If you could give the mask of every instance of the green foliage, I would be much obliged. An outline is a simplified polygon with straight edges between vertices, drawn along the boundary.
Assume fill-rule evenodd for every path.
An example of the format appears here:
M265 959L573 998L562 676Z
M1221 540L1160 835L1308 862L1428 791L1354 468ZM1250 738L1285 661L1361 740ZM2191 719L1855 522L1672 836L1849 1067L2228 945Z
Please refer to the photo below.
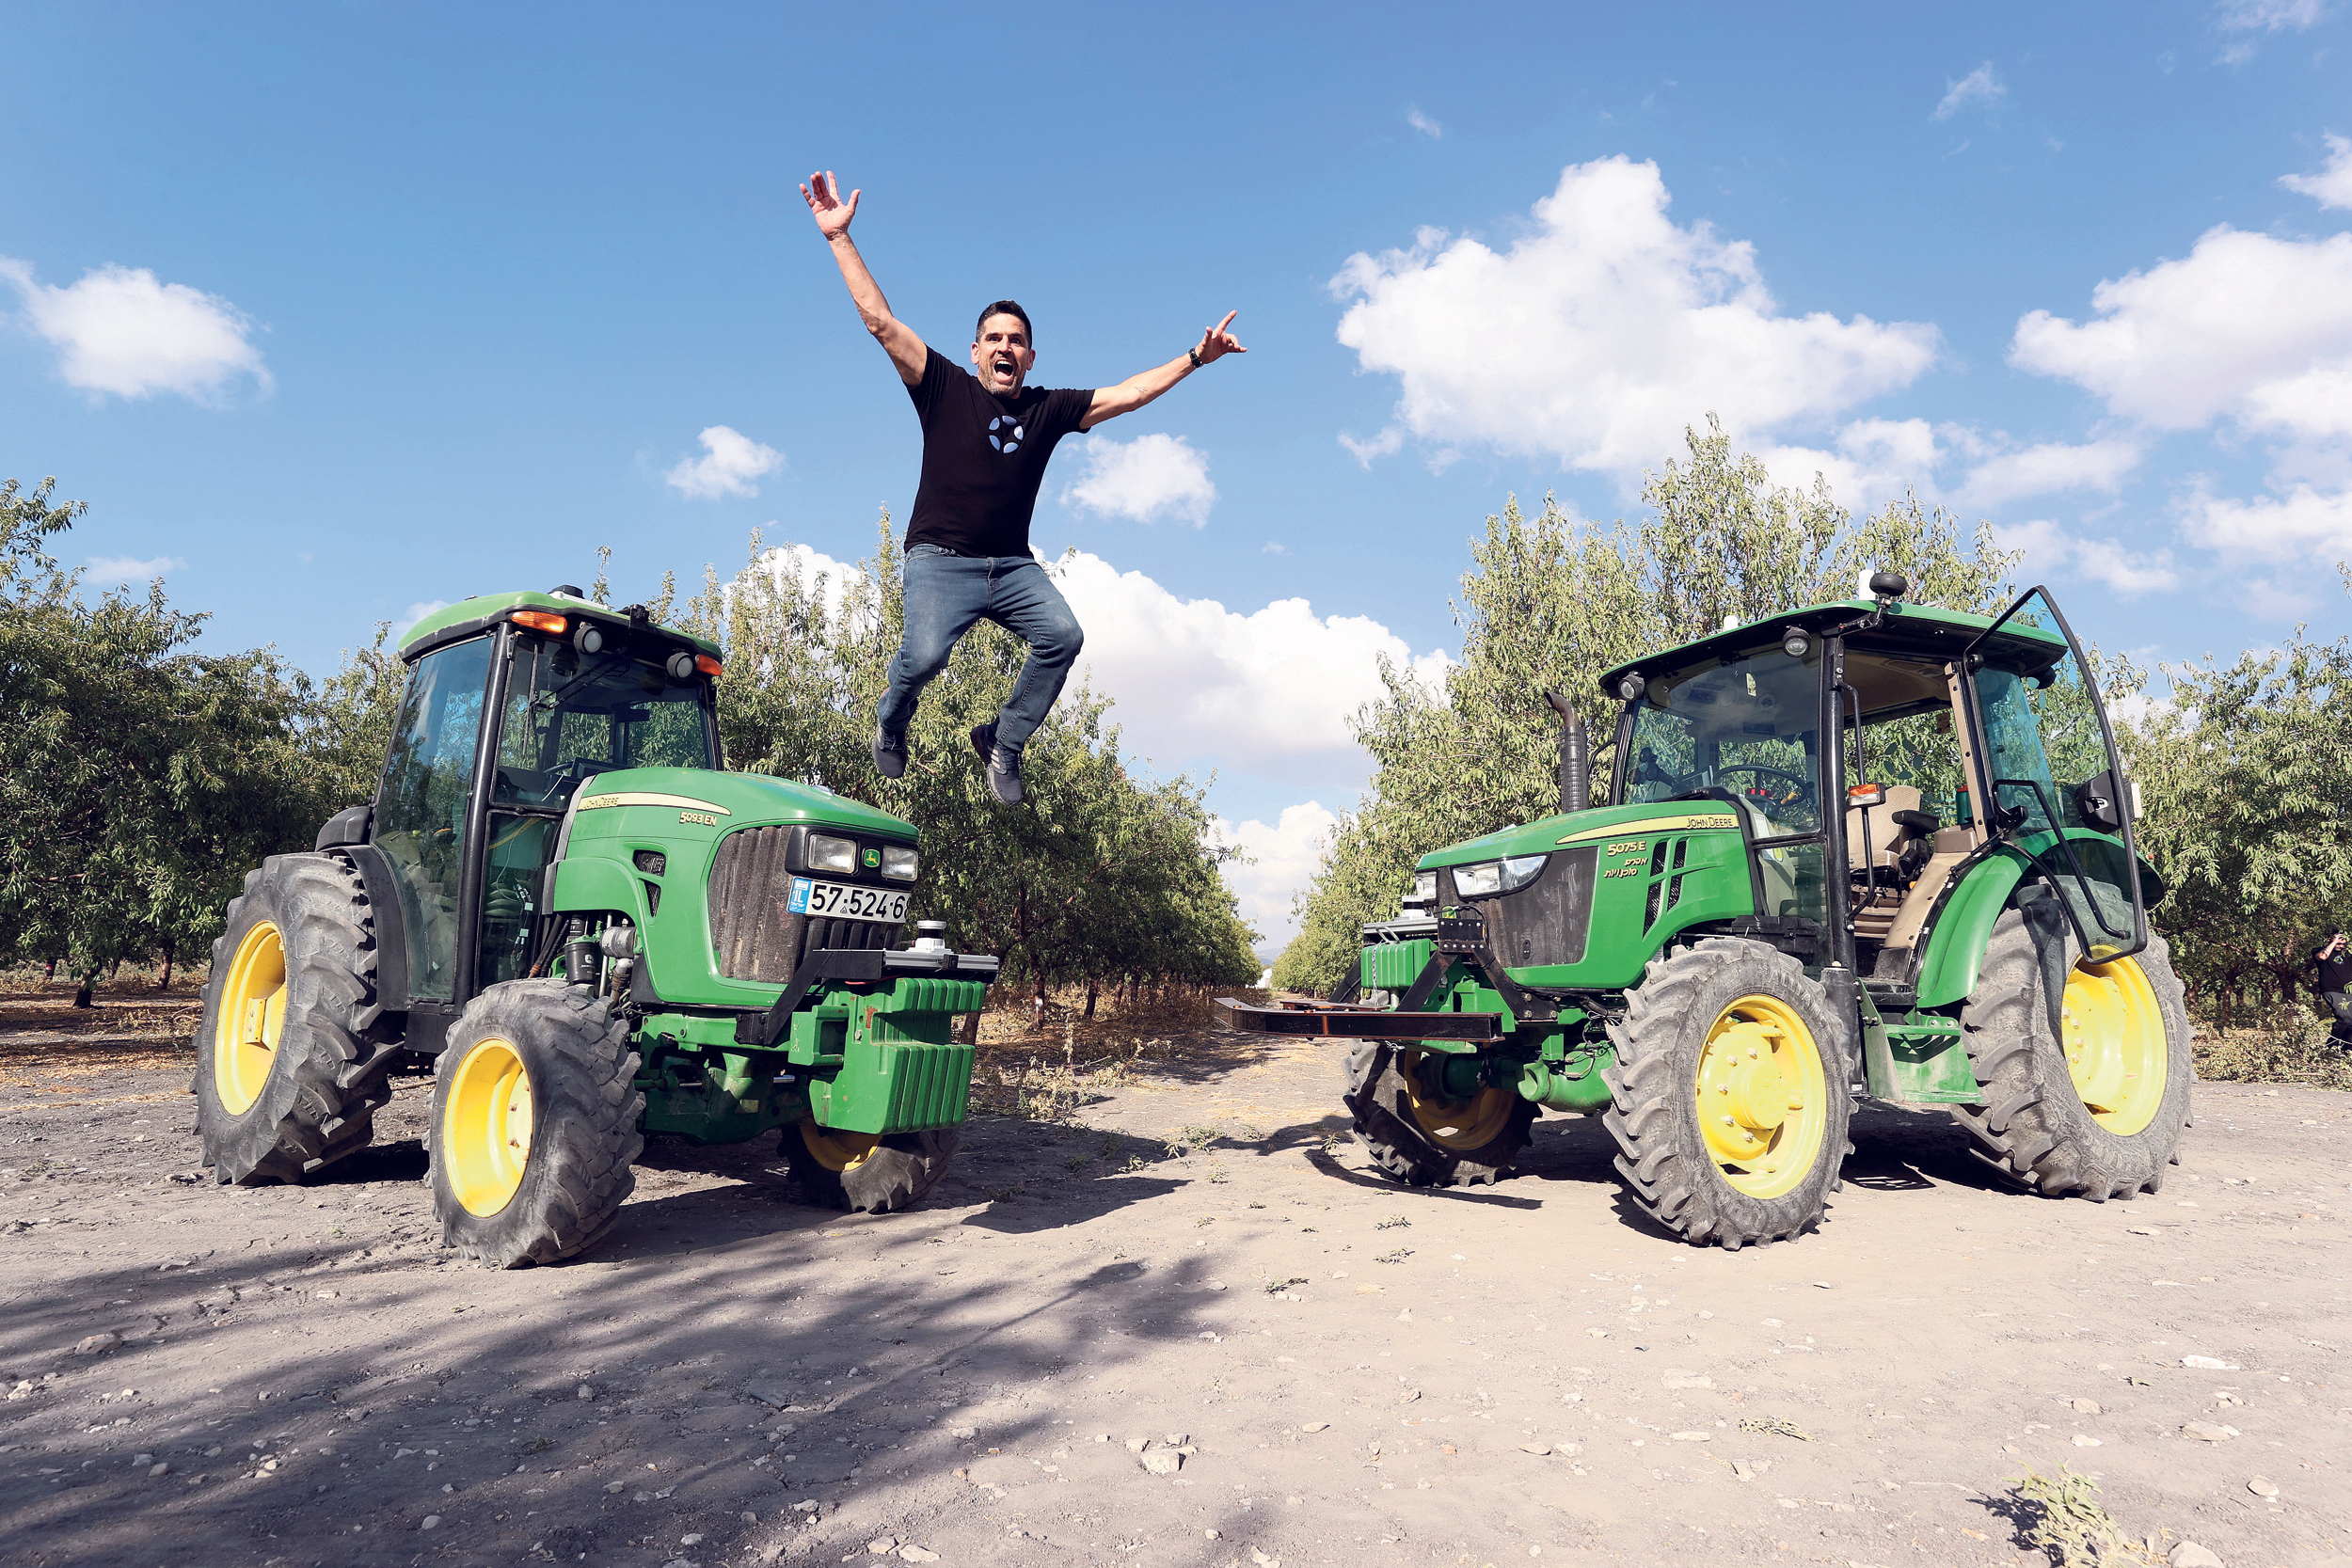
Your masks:
M1203 788L1183 775L1160 783L1134 775L1121 761L1107 700L1084 688L1066 693L1023 752L1027 800L1011 809L993 800L967 731L993 718L1027 654L1021 641L984 622L959 644L946 670L927 689L908 736L911 763L900 781L880 778L869 756L875 716L902 626L900 559L883 518L874 557L850 569L846 582L803 581L785 551L772 551L755 534L749 564L724 584L710 573L681 623L726 647L719 716L727 766L815 783L921 825L927 854L912 918L946 920L951 945L1005 958L1009 977L1041 994L1055 985L1248 984L1257 974L1252 931L1242 923L1216 870L1224 852L1211 847Z
M2352 637L2319 643L2299 627L2280 651L2246 654L2225 668L2212 662L2165 667L2171 694L2118 738L2143 790L2145 816L2137 825L2139 844L2169 885L2154 922L2171 942L2171 959L2201 1016L2232 1025L2290 1002L2312 987L2311 954L2331 931L2352 926Z
M76 572L62 569L43 546L83 512L80 504L53 505L54 480L28 494L12 479L0 482L0 708L9 719L0 729L0 958L70 958L86 977L119 958L161 949L168 958L199 948L217 933L226 904L262 856L302 844L317 821L313 786L298 744L309 688L268 649L223 656L192 651L205 616L171 610L160 583L86 599Z
M1298 900L1303 929L1276 964L1276 986L1327 991L1354 963L1361 923L1392 916L1420 855L1555 810L1559 721L1542 698L1547 688L1564 690L1601 745L1613 726L1616 705L1597 684L1601 672L1636 657L1808 603L1849 598L1864 566L1898 569L1912 578L1914 601L1980 612L1998 610L2013 559L1994 547L1988 530L1964 531L1949 513L1925 510L1911 496L1858 521L1836 503L1822 480L1804 493L1774 486L1757 458L1738 452L1711 416L1707 433L1688 433L1689 459L1650 477L1643 494L1653 514L1638 525L1600 525L1572 515L1549 497L1533 518L1513 500L1487 522L1454 611L1463 633L1461 662L1448 671L1442 694L1428 692L1406 672L1383 663L1387 697L1358 715L1355 731L1375 764L1372 789L1340 826L1311 889ZM1951 750L1893 725L1871 732L1923 756ZM1606 781L1610 758L1596 757L1596 781Z

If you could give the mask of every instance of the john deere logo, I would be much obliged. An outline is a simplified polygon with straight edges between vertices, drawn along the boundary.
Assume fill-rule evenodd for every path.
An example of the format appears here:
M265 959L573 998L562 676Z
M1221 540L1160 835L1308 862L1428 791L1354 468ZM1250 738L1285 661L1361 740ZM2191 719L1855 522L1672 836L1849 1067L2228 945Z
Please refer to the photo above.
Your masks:
M862 858L864 865L870 869L879 865L881 857L878 849L869 847L864 850Z

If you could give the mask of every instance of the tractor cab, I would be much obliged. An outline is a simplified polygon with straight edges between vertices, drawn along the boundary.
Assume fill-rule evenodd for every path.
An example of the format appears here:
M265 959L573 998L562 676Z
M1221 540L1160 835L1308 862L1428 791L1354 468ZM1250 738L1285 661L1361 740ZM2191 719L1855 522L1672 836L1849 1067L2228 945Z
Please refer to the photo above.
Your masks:
M1876 573L1858 600L1814 606L1707 639L1609 673L1603 685L1622 701L1612 798L1621 804L1717 801L1736 816L1752 870L1756 917L1746 927L1815 966L1843 964L1884 998L1910 1003L1940 895L1991 843L2017 846L2063 890L2086 955L2113 957L2144 947L2146 901L2119 793L2120 759L2078 647L2046 590L2033 589L1996 622L1903 603L1900 575Z
M715 770L722 766L711 688L722 668L715 644L654 626L644 609L608 610L567 585L549 593L485 595L447 607L411 629L400 651L411 669L375 803L341 815L320 837L320 847L369 846L400 902L412 1037L425 1037L484 988L525 975L546 903L546 870L557 855L564 824L584 784L602 774L650 768Z

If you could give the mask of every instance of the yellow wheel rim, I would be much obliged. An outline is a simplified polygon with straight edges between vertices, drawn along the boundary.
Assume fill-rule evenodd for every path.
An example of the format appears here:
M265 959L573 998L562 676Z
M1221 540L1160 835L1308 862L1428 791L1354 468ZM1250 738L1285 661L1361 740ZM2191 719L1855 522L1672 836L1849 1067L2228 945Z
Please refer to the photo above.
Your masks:
M1502 1134L1519 1097L1504 1089L1489 1085L1467 1101L1449 1101L1422 1097L1418 1071L1423 1053L1419 1051L1400 1051L1396 1064L1406 1093L1408 1108L1422 1134L1438 1147L1455 1152L1470 1152L1485 1148Z
M1697 1117L1703 1139L1729 1186L1755 1198L1772 1198L1795 1189L1814 1167L1821 1149L1828 1116L1830 1088L1818 1045L1801 1016L1788 1004L1769 995L1749 995L1725 1007L1710 1026L1700 1055L1695 1083Z
M2061 1038L2072 1083L2095 1121L2113 1133L2128 1136L2141 1132L2153 1120L2163 1100L2168 1076L2169 1048L2162 1014L2143 970L2129 958L2100 965L2076 968L2070 973L2061 1000Z
M878 1134L831 1130L820 1127L810 1117L800 1122L800 1133L808 1151L828 1170L838 1173L855 1169L870 1159L881 1143Z
M274 923L258 922L239 943L221 990L214 1043L214 1073L216 1091L224 1109L232 1115L244 1115L259 1099L278 1048L286 1006L286 962L282 940Z
M501 1212L518 1192L531 1154L535 1116L532 1086L517 1053L509 1041L492 1037L469 1047L453 1076L440 1127L439 1154L452 1194L469 1213L485 1217Z

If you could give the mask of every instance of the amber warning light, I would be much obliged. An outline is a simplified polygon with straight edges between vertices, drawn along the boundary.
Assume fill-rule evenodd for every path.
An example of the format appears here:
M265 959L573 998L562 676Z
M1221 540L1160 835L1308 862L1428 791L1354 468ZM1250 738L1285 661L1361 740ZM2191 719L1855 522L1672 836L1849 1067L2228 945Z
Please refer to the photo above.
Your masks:
M723 668L722 661L708 655L698 655L695 659L696 668L703 673L715 679L721 675Z
M518 625L551 635L563 635L568 624L565 615L539 610L520 610L513 612L511 619Z
M1861 784L1849 786L1849 805L1852 808L1866 808L1874 807L1884 803L1885 796L1883 785L1876 784Z

